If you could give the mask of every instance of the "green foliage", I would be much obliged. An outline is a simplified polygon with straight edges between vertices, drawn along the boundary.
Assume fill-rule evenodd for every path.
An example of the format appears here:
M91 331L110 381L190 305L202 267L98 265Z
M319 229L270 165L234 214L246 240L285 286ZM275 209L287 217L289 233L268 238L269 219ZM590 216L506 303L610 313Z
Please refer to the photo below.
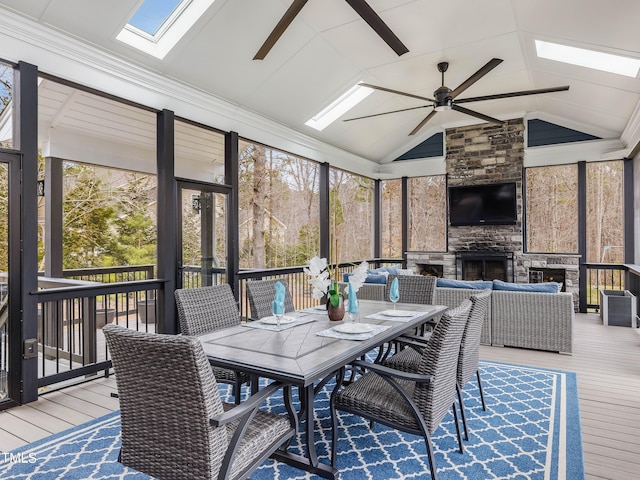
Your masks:
M63 204L63 268L68 269L104 266L106 262L104 257L112 255L116 249L116 235L110 225L117 213L103 187L103 181L97 177L94 167L88 165L72 164L67 164L65 170L65 182L67 188Z
M150 178L145 175L130 173L126 178L125 184L116 190L117 207L117 216L114 221L114 225L117 236L117 247L114 253L116 262L121 265L132 265L153 264L156 260L156 226L150 207L154 200L152 196L154 186Z

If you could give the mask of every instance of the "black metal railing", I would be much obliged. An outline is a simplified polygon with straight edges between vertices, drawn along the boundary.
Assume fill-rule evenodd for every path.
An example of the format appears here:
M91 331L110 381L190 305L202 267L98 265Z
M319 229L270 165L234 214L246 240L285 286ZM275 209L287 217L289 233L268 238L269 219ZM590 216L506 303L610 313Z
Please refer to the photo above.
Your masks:
M586 275L586 288L579 292L584 299L583 305L586 305L587 312L598 312L600 309L600 290L625 290L625 283L626 273L628 270L626 266L619 264L586 263L584 264Z
M133 329L153 332L156 331L157 308L155 301L158 291L163 287L164 281L155 279L126 282L103 283L68 279L39 279L39 290L30 293L38 298L38 387L43 387L48 385L94 374L102 370L106 371L112 366L101 329L106 323L116 323Z
M142 280L154 279L155 265L151 264L146 265L124 266L103 267L79 269L69 269L63 270L63 278L104 283L127 282Z

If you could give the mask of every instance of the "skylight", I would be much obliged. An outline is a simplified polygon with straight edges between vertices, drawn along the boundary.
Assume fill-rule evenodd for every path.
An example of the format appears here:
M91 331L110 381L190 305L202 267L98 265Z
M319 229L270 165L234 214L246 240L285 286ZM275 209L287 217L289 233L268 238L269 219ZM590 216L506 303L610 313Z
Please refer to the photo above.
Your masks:
M128 24L141 30L150 35L155 35L163 24L169 19L171 15L182 2L182 0L144 0L142 4L131 19Z
M164 57L191 28L206 10L213 4L215 0L145 0L141 5L130 20L116 37L120 41L160 59Z
M537 53L539 57L571 64L636 78L640 67L640 59L637 59L564 45L536 40L535 41Z
M356 105L373 92L373 89L356 84L344 94L304 124L318 130L322 130Z

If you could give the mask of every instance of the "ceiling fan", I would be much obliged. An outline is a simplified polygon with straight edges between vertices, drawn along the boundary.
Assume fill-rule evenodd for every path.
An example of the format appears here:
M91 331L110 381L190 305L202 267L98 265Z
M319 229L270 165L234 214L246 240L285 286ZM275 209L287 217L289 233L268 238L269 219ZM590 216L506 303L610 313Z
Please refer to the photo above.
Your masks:
M400 56L409 51L408 49L370 6L365 0L345 0L380 37ZM288 9L255 55L253 60L263 60L280 37L288 27L304 6L308 0L294 0Z
M449 66L448 62L442 62L437 65L438 70L442 75L442 85L434 91L433 98L424 97L365 83L359 83L363 86L378 90L397 94L426 101L431 104L353 118L343 120L350 121L422 108L433 107L433 109L408 135L415 135L438 111L454 110L492 123L503 124L503 121L463 107L458 104L487 100L490 100L563 91L569 90L569 86L555 87L482 96L457 99L459 95L504 61L494 57L455 89L453 90L444 85L444 74Z

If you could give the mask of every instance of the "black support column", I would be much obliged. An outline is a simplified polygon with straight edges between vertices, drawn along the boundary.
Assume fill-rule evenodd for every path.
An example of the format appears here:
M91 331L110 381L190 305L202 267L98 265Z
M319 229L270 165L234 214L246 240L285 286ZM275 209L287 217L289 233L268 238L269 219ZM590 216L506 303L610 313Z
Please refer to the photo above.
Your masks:
M22 327L21 342L23 346L27 340L37 339L37 301L30 293L36 291L38 286L37 264L38 254L37 240L38 236L37 223L38 214L37 197L38 159L38 74L37 67L21 61L15 71L15 88L14 93L15 111L15 147L22 153L21 218L21 236L22 250L20 254L21 267L19 272L10 272L12 285L11 289L19 288L22 311ZM21 377L22 381L21 403L27 403L38 400L37 382L38 372L38 356L28 359L22 358L21 352L12 352L13 366L19 365L16 360L22 359ZM16 299L17 295L12 295L12 299Z
M623 206L624 212L624 263L629 264L636 264L634 250L635 245L634 224L634 170L632 158L625 158L624 163L623 186L624 202Z
M587 186L586 162L581 160L578 164L578 252L581 257L579 261L579 312L583 313L587 313L587 270L584 264L587 260L587 208L586 206L587 194L586 190Z
M409 202L409 181L408 177L402 177L401 182L402 214L401 212L402 230L402 241L401 243L403 263L403 267L406 268L406 264L407 260L406 255L409 248L409 239L410 235L409 222L409 211L410 207Z
M227 281L232 287L236 300L239 300L239 279L237 274L239 271L239 224L238 220L239 210L239 138L237 132L227 132L225 136L225 184L231 186L231 191L228 197L227 228L227 244L228 248L227 257L227 273L228 277Z
M373 254L374 258L382 258L382 183L380 179L374 181L373 206L373 250L374 250Z
M174 133L174 115L172 111L164 110L157 113L157 181L158 185L157 204L157 266L157 277L166 280L163 288L159 290L157 301L158 318L157 328L160 333L176 334L178 330L176 319L176 310L174 296L177 278L177 234L179 227L177 223L177 185L175 180Z
M330 206L330 190L329 179L330 167L329 163L324 163L320 165L319 186L319 195L320 207L319 211L320 231L320 258L327 258L329 264L331 263L330 254L330 220L329 216Z

